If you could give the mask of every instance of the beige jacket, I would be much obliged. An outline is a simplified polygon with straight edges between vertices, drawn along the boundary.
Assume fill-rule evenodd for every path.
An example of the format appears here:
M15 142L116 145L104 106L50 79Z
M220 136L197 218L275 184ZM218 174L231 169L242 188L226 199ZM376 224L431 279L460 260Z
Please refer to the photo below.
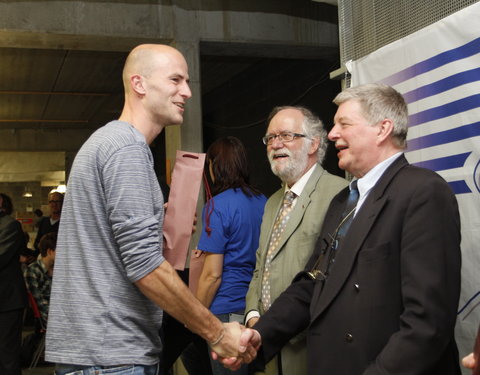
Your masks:
M344 179L330 174L318 164L301 194L298 198L289 220L280 240L279 248L273 258L270 267L271 293L272 302L288 287L296 274L304 268L314 249L315 244L321 230L325 214L333 197L349 183ZM246 312L257 309L262 315L263 311L261 300L261 282L263 275L266 255L274 221L283 201L284 191L283 186L269 198L266 204L262 221L259 245L256 255L256 266L246 299ZM281 354L283 375L307 375L307 363L305 335L299 335L283 348ZM267 368L266 374L276 375L275 371L270 373Z

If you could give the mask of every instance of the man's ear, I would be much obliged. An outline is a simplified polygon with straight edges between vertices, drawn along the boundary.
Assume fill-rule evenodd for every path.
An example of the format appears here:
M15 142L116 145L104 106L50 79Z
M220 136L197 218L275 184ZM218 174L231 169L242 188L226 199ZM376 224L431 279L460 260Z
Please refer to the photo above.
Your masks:
M137 74L133 75L132 75L130 79L130 83L133 91L139 95L145 95L146 91L144 87L144 80L142 76Z
M393 132L394 126L393 121L389 119L385 119L381 122L380 122L378 126L377 141L378 144L382 143L387 139L390 137Z
M320 146L320 139L317 137L313 137L311 143L309 150L309 155L311 155L317 152L317 151Z

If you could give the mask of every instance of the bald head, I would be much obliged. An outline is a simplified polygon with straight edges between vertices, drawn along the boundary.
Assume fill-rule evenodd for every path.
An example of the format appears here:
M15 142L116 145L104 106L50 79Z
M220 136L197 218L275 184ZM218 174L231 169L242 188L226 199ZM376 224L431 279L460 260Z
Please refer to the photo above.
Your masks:
M165 126L182 124L185 105L191 94L189 83L188 65L182 54L176 49L166 45L144 44L133 49L127 58L123 72L123 81L125 89L125 103L119 120L130 123L146 137L147 143L151 143L156 136L162 131Z
M130 79L132 75L140 75L148 78L156 70L168 65L172 59L178 59L186 63L182 54L174 48L167 45L155 44L143 44L136 47L131 51L126 60L122 76L126 94L131 91Z

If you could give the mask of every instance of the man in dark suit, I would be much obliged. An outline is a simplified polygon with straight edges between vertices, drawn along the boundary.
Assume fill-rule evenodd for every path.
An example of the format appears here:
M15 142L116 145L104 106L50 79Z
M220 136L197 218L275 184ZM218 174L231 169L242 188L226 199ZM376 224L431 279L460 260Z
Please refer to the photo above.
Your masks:
M25 283L21 271L21 266L19 260L20 252L25 246L25 241L23 232L20 223L10 216L13 209L11 200L6 194L0 194L0 313L0 374L5 375L21 375L21 365L20 363L23 311L27 304L27 297Z
M62 193L56 191L48 193L48 200L50 211L50 216L41 218L38 223L38 229L36 237L34 242L34 246L37 256L40 252L39 243L41 238L46 234L54 232L57 233L58 231L60 218L63 204L64 196Z
M260 319L253 329L244 330L240 344L263 345L257 360L268 360L296 333L307 328L308 369L310 374L356 375L361 374L460 374L458 353L454 337L454 329L460 289L460 221L456 199L447 183L434 172L409 165L402 152L406 146L407 122L407 108L402 96L390 86L370 84L344 90L333 101L339 106L329 136L338 150L339 166L352 174L358 183L359 199L348 232L340 238L342 216L349 194L349 188L344 189L332 200L315 251L306 268Z

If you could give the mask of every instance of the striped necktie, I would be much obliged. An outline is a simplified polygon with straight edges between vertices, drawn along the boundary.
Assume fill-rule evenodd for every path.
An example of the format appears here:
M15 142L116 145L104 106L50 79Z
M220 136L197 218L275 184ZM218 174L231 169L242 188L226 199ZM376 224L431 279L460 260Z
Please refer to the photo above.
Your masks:
M338 231L337 235L337 239L340 241L346 234L353 219L359 197L359 193L357 184L357 180L354 180L351 184L350 188L350 192L347 201L346 205L342 214L342 221L340 222Z
M284 197L283 204L276 217L272 232L266 257L262 282L262 302L265 312L269 309L271 305L270 284L270 267L273 256L275 254L278 247L280 238L285 228L290 216L290 214L293 208L293 202L296 196L296 194L289 190Z

